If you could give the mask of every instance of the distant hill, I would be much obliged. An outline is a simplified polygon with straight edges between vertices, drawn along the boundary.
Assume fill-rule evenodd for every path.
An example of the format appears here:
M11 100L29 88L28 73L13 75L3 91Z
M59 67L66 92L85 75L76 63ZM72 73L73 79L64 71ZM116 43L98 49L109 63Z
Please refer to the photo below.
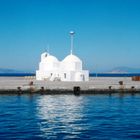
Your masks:
M136 68L124 67L117 67L109 71L109 73L140 73L140 68Z
M23 71L17 70L12 69L0 68L0 73L23 73Z

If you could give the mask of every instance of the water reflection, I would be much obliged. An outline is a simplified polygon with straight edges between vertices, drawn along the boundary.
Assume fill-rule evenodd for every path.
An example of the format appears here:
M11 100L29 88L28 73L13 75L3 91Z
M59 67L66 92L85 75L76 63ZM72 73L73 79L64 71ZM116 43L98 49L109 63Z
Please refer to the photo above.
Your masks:
M39 123L40 129L43 133L43 136L51 138L55 138L59 136L65 136L65 138L72 138L74 134L74 138L76 138L75 135L81 133L83 128L82 127L78 122L82 120L83 116L82 109L83 111L83 100L83 96L77 97L73 96L62 96L58 95L60 96L41 96L37 101L37 110L38 114L37 115L41 122ZM68 133L69 137L66 136Z
M55 139L89 139L140 139L140 118L139 120L140 112L140 94L121 96L118 93L111 96L105 95L88 95L84 96L64 95L51 95L53 96L45 95L42 96L38 95L32 95L34 96L24 95L19 96L11 95L0 95L0 125L2 129L0 129L0 140L7 139Z

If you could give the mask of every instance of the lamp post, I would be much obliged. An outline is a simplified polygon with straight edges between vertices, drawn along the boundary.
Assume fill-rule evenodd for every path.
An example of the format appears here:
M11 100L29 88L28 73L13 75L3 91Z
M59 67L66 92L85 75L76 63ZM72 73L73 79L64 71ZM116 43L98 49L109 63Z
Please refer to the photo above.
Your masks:
M73 41L75 32L74 31L70 31L71 41L71 51L70 52L72 56L73 53Z

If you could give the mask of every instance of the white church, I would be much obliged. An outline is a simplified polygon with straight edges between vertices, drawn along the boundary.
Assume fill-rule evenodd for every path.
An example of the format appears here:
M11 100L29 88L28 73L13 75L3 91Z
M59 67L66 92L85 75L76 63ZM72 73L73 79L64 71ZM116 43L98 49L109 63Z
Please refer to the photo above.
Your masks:
M89 79L89 71L87 70L83 70L82 67L82 62L77 56L73 54L73 38L74 32L72 31L70 32L71 38L71 51L69 55L65 57L62 61L59 61L55 56L48 54L50 53L45 52L42 54L41 55L41 62L39 64L39 70L36 71L36 79L39 80L57 81L88 81Z

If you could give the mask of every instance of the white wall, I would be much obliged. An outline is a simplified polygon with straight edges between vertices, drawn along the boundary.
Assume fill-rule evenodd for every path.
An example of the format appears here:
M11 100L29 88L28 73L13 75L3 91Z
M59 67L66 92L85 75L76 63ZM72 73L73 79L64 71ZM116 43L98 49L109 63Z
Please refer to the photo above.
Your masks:
M44 53L41 57L41 62L39 64L39 69L40 70L36 71L36 79L39 80L43 80L48 78L53 81L55 77L58 78L60 77L61 81L88 81L89 79L89 72L85 70L82 70L82 62L66 62L60 61L62 62L52 61L45 61L45 55ZM83 76L83 77L81 76L82 74ZM67 75L64 75L65 74Z

